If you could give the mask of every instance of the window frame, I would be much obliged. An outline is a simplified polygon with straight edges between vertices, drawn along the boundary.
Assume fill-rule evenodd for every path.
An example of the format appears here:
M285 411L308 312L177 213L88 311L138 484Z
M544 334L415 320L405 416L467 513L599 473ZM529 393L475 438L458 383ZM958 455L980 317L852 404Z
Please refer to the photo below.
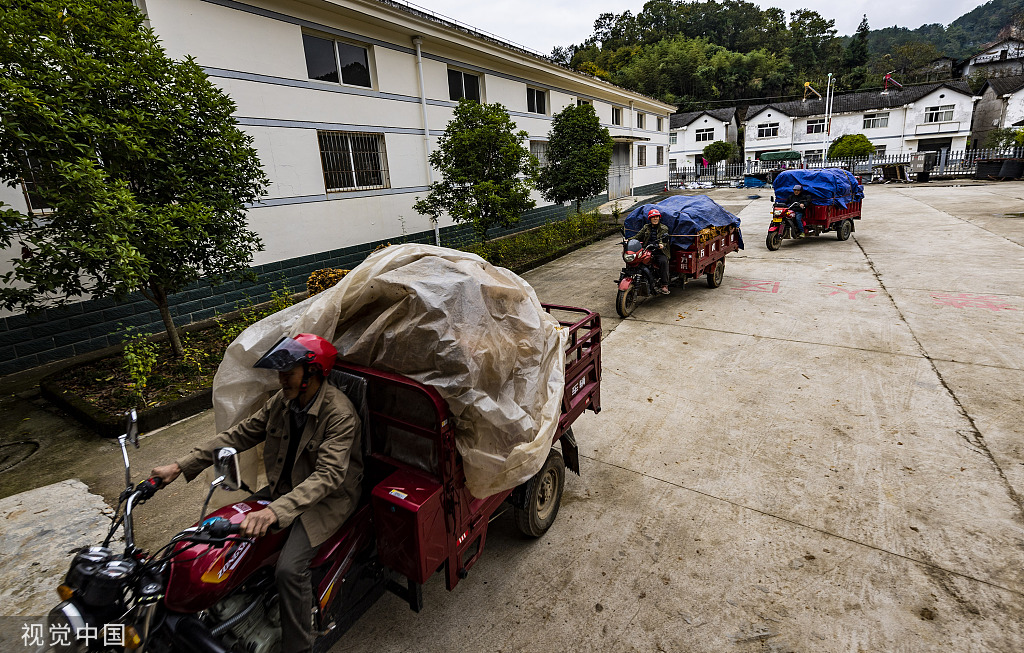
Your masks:
M390 173L388 165L385 134L378 132L366 132L335 130L318 130L317 134L326 194L330 194L369 190L380 190L390 188ZM361 150L353 147L353 138L373 138L376 144L377 167L373 171L369 168L358 169L356 163L356 155L370 155L370 149ZM336 138L340 136L346 137L348 149L324 149L324 139L329 136ZM336 169L328 166L328 159L331 154L343 156L347 155L350 166L347 170L343 166ZM359 173L377 174L380 178L380 183L360 184ZM352 185L339 186L332 184L332 175L342 179L347 174L351 176Z
M646 145L637 145L637 167L647 167Z
M582 98L577 98L576 103L577 107L585 105L588 105L593 106L593 101L591 100L586 99Z
M332 35L327 35L303 31L302 35L303 49L307 70L307 79L327 83L356 88L376 89L375 60L372 45L348 39L340 39ZM336 80L324 79L310 76L308 54L306 46L306 38L316 39L331 42L334 59L334 74L337 78ZM347 47L361 49L365 56L365 63L368 80L368 84L364 84L353 81L345 81L344 68L341 64L341 53L339 48L342 44Z
M612 107L612 111L611 120L612 124L618 126L622 126L622 109L619 107Z
M955 113L955 104L939 105L931 107L926 107L924 111L924 124L932 124L946 122L953 122ZM948 117L941 117L947 115L948 113Z
M664 124L663 121L663 117L657 115L656 119L657 131L662 133Z
M541 168L546 167L548 164L547 152L549 141L543 140L530 140L529 145L530 153L536 157Z
M863 129L879 129L888 128L888 123L890 112L883 112L865 113L863 120Z
M678 132L670 132L669 137L669 143L670 145L679 143L678 142Z
M765 122L757 125L757 139L768 138L777 138L779 130L780 122Z
M638 111L636 114L636 129L646 129L645 126L646 123L645 118L646 114Z
M808 119L806 126L806 134L824 134L826 131L826 118L817 118L815 119Z
M547 110L548 106L547 97L547 90L537 87L527 86L526 90L527 102L527 112L542 115L548 115ZM537 101L539 99L542 106L538 107L542 110L537 111ZM531 107L531 99L533 103L533 107Z
M447 77L449 93L449 100L453 102L458 102L462 98L479 103L484 103L483 80L483 76L479 73L449 66L447 69ZM477 97L473 98L466 96L466 86L465 81L467 76L472 77L476 79L476 87ZM462 95L456 98L452 97L452 73L457 73L460 77L461 89Z
M715 129L713 128L702 128L694 130L695 142L713 142Z
M656 165L660 166L664 164L664 146L657 146L656 151Z

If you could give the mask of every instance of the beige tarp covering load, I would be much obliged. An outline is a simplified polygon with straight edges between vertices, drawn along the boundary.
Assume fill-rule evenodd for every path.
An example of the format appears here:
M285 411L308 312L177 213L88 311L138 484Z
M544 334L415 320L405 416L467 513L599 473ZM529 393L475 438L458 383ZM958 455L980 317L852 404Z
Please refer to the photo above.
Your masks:
M513 272L493 266L475 255L439 247L412 244L388 247L370 256L336 286L248 327L228 348L214 381L214 402L217 430L227 429L251 414L278 387L276 374L251 367L281 336L311 333L325 337L337 347L340 360L385 371L397 372L438 390L455 417L456 442L464 462L468 489L479 498L519 485L541 470L559 422L564 385L565 333L540 304L532 288Z

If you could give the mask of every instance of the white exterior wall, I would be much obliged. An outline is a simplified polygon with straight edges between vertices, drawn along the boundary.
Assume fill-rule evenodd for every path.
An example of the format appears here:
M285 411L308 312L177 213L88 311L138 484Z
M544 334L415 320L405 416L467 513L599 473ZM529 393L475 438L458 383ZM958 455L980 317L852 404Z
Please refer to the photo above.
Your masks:
M905 133L905 151L918 151L922 139L951 138L950 151L961 151L966 149L971 131L974 102L973 97L945 88L939 88L913 104L907 106L907 113ZM925 123L925 112L927 108L942 105L953 105L953 120L937 123Z
M227 7L202 0L147 0L145 7L151 24L170 56L178 59L190 54L236 102L238 123L252 137L271 184L265 201L249 210L250 224L267 246L253 261L257 265L433 229L429 219L411 209L417 197L425 197L431 176L426 160L420 92L413 37L422 36L423 74L431 148L450 121L456 103L449 100L447 73L449 66L480 75L482 101L502 103L531 140L547 140L553 114L581 97L589 100L613 136L649 138L645 144L667 146L669 117L674 107L445 27L379 3L362 0L341 0L331 6L281 0ZM317 135L317 129L384 134L389 188L326 193ZM366 46L370 59L372 89L308 79L302 37L304 32ZM655 148L650 148L647 167L632 169L633 187L667 180L667 149L664 165L656 166ZM545 115L527 112L526 85L548 90ZM20 188L1 188L0 200L22 210L27 208ZM646 129L636 129L631 105L648 114ZM611 126L612 105L622 109L623 125ZM663 118L663 131L656 130L656 117ZM443 218L442 228L453 223ZM539 207L545 204L535 192Z
M904 150L904 121L906 114L906 108L892 108L839 114L832 115L831 129L828 142L833 142L842 136L853 134L863 134L876 146L884 146L886 154L901 154ZM883 114L888 112L888 123L886 127L865 128L865 114ZM821 134L817 134L817 146L808 146L802 149L821 149ZM807 119L800 119L805 134Z
M768 107L745 121L745 160L750 161L755 160L755 154L759 152L786 150L792 149L794 144L793 140L794 132L794 119L776 109ZM779 123L778 136L762 138L757 138L758 131L757 126L763 123Z
M1017 122L1024 120L1024 88L1008 96L1004 96L1006 103L1006 110L1000 127L1011 127Z
M699 164L703 156L703 148L715 141L726 141L737 145L738 139L738 127L736 121L722 121L706 114L699 117L691 123L671 131L676 134L677 142L670 146L670 160L675 160L677 167L691 166ZM714 129L714 138L709 141L696 141L696 133L697 129Z

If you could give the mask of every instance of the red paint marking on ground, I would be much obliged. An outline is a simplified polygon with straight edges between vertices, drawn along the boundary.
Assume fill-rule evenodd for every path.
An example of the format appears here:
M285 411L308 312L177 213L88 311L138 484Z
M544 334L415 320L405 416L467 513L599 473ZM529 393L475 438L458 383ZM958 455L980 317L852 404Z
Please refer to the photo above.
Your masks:
M1009 311L1016 311L1020 309L1009 306L1006 301L1000 299L994 295L978 295L967 293L940 293L930 295L936 303L941 306L948 306L959 309L972 308L982 308L994 311L1006 310Z
M831 296L846 293L850 300L856 299L857 294L861 292L876 292L876 289L861 289L851 290L832 284L820 284L822 285L837 289L829 295Z
M742 290L755 292L778 293L782 283L777 281L755 280L747 280L737 279L744 286L734 286L730 289L738 290Z

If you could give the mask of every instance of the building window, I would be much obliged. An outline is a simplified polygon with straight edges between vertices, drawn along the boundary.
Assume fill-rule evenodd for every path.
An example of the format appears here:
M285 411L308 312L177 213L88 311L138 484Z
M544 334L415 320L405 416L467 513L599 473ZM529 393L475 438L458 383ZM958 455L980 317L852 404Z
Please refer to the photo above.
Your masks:
M865 129L880 128L886 128L888 125L889 112L882 113L864 114L863 127Z
M642 145L637 146L638 156L638 166L642 167L647 165L646 160L646 146Z
M528 111L532 113L546 114L546 91L539 89L527 87L527 103Z
M675 159L671 159L669 163L669 168L670 174L674 174L677 170L677 160Z
M449 96L452 101L457 101L463 98L477 102L481 102L479 76L477 75L457 70L449 69L448 74Z
M656 165L664 165L664 147L658 145L656 152Z
M925 116L924 123L931 123L953 121L954 105L940 105L942 106L930 107L925 108Z
M548 141L530 141L530 153L538 160L540 167L544 167L548 165L547 151L548 147Z
M669 136L669 143L672 144L677 144L677 134L676 132L672 132Z
M714 128L707 128L705 129L697 129L695 132L695 139L697 142L710 141L714 140Z
M807 150L803 152L803 157L806 162L821 162L822 158L822 152L821 148L816 150Z
M384 134L317 130L326 187L327 192L385 188L389 188L389 181Z
M372 87L368 49L354 44L317 37L307 34L302 34L308 78L331 82L340 82L345 84L366 87Z
M662 130L663 132L663 118L661 117L657 117L657 131L661 132Z
M50 213L52 209L51 205L43 199L38 190L43 185L42 178L42 166L34 157L26 156L22 150L22 154L19 158L23 175L20 179L30 215L40 215Z
M640 129L645 128L645 114L637 112L636 117L636 127Z
M814 134L825 133L825 126L826 122L824 118L819 119L808 119L806 133L809 134Z
M876 157L884 157L886 153L886 145L876 145L875 148L875 153L874 153Z
M762 123L757 125L757 138L763 138L778 137L779 123L775 122L773 123Z
M622 125L622 112L621 108L613 107L612 110L612 125Z
M580 98L578 98L577 101L577 106L590 105L592 105L592 101Z

